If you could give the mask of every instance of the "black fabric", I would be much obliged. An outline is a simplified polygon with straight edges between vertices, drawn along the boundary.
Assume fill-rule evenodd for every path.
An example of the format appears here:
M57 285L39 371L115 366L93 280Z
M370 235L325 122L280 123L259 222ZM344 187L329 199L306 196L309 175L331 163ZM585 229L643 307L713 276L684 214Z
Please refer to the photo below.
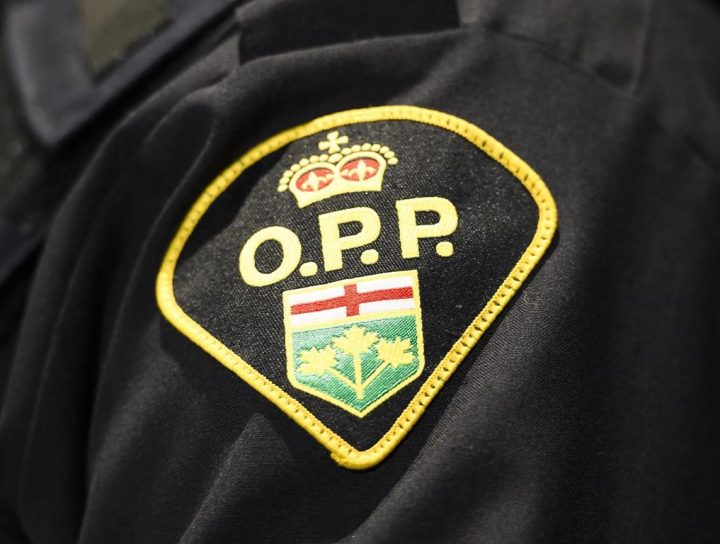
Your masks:
M630 28L632 46L608 47L614 36L602 33L595 38L634 69L634 80L608 78L554 47L551 35L533 41L480 21L476 24L354 40L352 31L331 41L280 52L258 46L240 63L245 19L239 14L239 32L146 100L115 131L97 153L53 223L33 281L0 415L0 535L8 542L648 542L717 542L720 537L720 425L719 212L717 129L717 65L709 61L718 49L717 6L697 0L682 11L670 0L654 0L646 26ZM548 255L397 450L373 471L354 472L338 467L306 432L174 329L159 315L153 285L164 251L187 210L208 183L243 152L281 130L334 111L384 104L410 104L446 111L480 126L523 158L544 178L558 203L559 229ZM575 16L550 9L535 18L566 18L570 29ZM277 42L304 34L287 21ZM328 4L307 2L307 8L325 18ZM447 289L457 293L469 280L461 273ZM582 3L582 17L598 13L595 2ZM603 21L622 17L623 10L602 13ZM675 48L662 37L682 36ZM638 60L635 43L647 43ZM278 3L258 1L271 12Z
M426 0L421 3L388 2L384 0L367 0L360 2L349 0L339 0L325 7L321 7L313 0L300 0L293 2L281 0L271 0L262 2L249 2L238 9L238 17L242 29L241 56L244 63L257 57L338 43L342 43L387 36L429 32L458 27L459 23L457 7L454 0Z
M110 59L106 59L107 54L89 53L77 0L7 0L4 21L4 34L11 66L14 71L21 101L31 128L38 139L50 146L55 146L64 141L112 103L141 77L164 61L205 27L227 12L236 4L236 0L175 0L168 6L162 19L171 21L157 29L154 39L141 42L130 51L125 51L125 58L100 74L95 73L100 69L109 67Z
M83 27L83 41L88 59L92 69L96 73L102 72L121 59L135 46L148 38L162 26L170 21L170 12L168 4L163 0L151 0L139 4L123 0L107 0L101 3L85 0L77 0L77 5L82 15Z
M379 142L390 147L400 160L385 171L382 192L339 195L300 209L289 192L278 195L278 181L292 164L317 153L318 136L308 137L272 155L238 179L208 211L192 235L179 261L173 286L179 306L202 326L289 394L296 398L323 422L358 449L368 449L382 438L428 377L505 280L537 231L538 209L529 193L510 173L469 142L442 129L413 122L389 121L339 127L350 143ZM282 295L285 291L380 273L417 269L424 333L425 369L419 377L362 419L294 387L287 379ZM246 286L238 272L238 253L249 237L260 229L278 224L298 234L303 248L303 260L320 264L320 272L308 279L297 273L280 282L262 288ZM439 258L434 249L439 239L422 240L419 259L403 259L400 253L396 200L419 197L442 197L456 206L460 223L451 238L455 250L450 258ZM343 269L324 273L318 215L355 207L370 207L381 219L381 234L372 247L380 253L379 262L371 266L361 264L359 254L370 246L344 252ZM278 264L277 247L270 247L258 252L258 267L272 271ZM420 223L437 223L437 215L432 213ZM457 282L463 289L447 288Z
M597 75L620 89L631 92L641 76L642 65L651 21L652 2L644 1L605 0L588 9L586 3L572 0L555 0L549 5L528 0L490 0L479 2L472 0L457 0L464 23L478 23L488 29L532 43Z
M72 185L96 146L95 136L101 132L97 128L84 139L62 147L55 155L35 143L24 126L19 114L14 108L10 79L4 62L0 59L0 284L0 388L4 391L4 386L12 367L12 355L23 315L23 308L32 280L37 257L53 213Z

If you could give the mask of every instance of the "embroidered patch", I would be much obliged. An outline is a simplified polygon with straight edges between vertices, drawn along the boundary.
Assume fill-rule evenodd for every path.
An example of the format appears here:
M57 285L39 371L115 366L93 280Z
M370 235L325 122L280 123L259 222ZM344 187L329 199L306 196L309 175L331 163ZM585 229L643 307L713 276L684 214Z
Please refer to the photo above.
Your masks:
M251 149L210 184L191 209L167 251L156 282L160 310L175 327L292 418L322 444L342 466L361 470L381 462L403 439L534 268L551 242L556 226L556 206L545 184L522 160L476 126L445 113L409 106L390 106L335 113L281 133Z
M409 271L363 277L315 287L284 292L286 347L289 380L295 387L324 399L361 418L419 375L424 367L424 358L419 291L416 271Z

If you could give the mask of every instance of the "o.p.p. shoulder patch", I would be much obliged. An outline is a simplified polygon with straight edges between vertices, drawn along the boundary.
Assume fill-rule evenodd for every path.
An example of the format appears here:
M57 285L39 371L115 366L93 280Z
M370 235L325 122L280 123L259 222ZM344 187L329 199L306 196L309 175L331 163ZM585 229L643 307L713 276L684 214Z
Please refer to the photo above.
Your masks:
M282 132L250 150L209 185L190 210L167 250L156 282L160 310L175 327L292 418L326 448L340 465L358 470L378 464L398 445L540 260L553 236L557 223L555 203L544 182L529 166L480 128L448 114L412 106L389 106L340 112Z

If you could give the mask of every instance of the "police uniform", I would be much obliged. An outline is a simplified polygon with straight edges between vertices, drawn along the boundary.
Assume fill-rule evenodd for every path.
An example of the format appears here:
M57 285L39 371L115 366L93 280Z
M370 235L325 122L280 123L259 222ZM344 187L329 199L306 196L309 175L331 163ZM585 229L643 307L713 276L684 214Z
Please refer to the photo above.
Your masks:
M3 225L12 264L5 264L3 305L0 524L3 542L716 542L720 536L718 287L720 127L717 6L704 1L512 2L255 0L250 2L161 0L145 3L40 0L8 2L4 19L9 66L25 116L38 142L31 163L45 165L30 176L39 194L56 194L25 229L18 227L33 212L32 199L9 198Z

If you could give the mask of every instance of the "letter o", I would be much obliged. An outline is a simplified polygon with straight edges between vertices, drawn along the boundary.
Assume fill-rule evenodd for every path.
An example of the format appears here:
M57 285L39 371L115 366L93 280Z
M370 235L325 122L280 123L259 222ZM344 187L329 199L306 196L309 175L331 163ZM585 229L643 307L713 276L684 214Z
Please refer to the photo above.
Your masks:
M241 250L239 257L239 269L241 277L248 285L259 287L270 285L286 278L296 269L301 259L302 247L298 236L292 231L286 228L278 226L272 226L258 231L249 238ZM258 249L262 244L269 241L274 241L280 244L282 252L282 260L280 264L274 271L267 273L262 272L257 269L255 256Z

